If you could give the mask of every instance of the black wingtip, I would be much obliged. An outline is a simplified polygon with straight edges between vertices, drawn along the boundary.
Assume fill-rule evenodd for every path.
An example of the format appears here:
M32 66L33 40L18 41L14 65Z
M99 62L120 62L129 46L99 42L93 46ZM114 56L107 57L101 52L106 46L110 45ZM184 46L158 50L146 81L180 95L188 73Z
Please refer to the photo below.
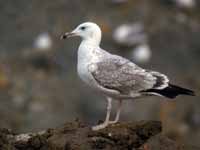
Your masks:
M195 96L195 92L192 90L184 88L171 84L169 84L169 88L170 88L175 91L177 92L177 94L187 95L194 96Z
M184 88L171 84L169 84L168 87L167 87L163 89L151 89L144 91L147 92L156 93L160 95L165 96L165 97L173 99L174 98L178 96L179 95L184 95L195 96L195 92L191 90Z

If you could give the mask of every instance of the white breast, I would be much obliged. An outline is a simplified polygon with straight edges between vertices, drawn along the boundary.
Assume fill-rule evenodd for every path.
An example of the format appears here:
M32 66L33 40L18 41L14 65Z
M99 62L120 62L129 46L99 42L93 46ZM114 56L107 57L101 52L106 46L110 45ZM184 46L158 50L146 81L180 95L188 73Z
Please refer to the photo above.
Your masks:
M95 85L96 85L92 76L88 69L88 66L95 63L99 61L99 57L100 57L93 46L90 46L81 44L78 50L78 60L77 71L80 78L89 85L95 87Z

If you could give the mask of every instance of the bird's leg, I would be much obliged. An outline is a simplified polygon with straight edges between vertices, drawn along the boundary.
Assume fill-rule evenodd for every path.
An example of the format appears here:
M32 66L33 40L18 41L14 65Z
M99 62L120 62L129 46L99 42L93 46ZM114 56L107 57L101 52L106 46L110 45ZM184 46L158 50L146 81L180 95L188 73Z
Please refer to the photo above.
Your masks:
M110 115L112 106L112 100L109 96L107 99L108 104L107 105L107 112L105 121L103 123L96 126L94 126L93 125L92 130L97 130L105 128L107 125L108 127Z
M109 124L113 124L118 122L119 120L120 115L122 107L122 100L119 100L117 110L116 116L114 121L109 121Z

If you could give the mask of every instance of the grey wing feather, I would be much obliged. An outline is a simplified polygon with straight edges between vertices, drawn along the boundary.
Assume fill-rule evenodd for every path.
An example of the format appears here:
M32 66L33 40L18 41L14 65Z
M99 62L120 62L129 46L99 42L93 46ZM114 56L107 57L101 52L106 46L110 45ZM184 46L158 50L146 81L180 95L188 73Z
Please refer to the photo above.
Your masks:
M137 93L145 90L154 88L157 89L166 87L168 84L168 80L166 76L157 72L149 71L147 71L139 67L130 61L122 57L114 55L111 56L113 57L106 58L99 62L95 64L95 69L92 69L91 73L96 81L102 86L109 89L114 89L118 91L122 94L126 94Z

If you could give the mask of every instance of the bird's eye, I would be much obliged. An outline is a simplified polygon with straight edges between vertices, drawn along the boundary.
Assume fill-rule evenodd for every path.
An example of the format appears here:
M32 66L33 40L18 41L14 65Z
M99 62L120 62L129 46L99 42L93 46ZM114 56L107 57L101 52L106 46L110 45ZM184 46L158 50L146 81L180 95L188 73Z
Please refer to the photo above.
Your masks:
M84 30L87 28L84 26L83 26L79 29Z

